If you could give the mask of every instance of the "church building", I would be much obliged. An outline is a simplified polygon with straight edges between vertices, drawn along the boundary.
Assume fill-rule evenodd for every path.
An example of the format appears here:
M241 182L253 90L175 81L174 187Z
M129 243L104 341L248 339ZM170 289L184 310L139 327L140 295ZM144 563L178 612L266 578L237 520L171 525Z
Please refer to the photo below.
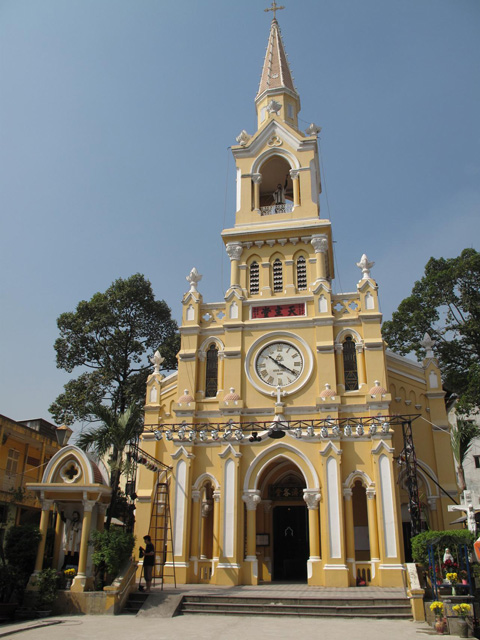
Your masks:
M390 352L382 338L377 284L370 272L374 263L358 255L359 281L348 293L333 294L334 262L331 223L320 212L321 185L317 139L320 129L313 123L303 132L299 126L300 100L286 55L277 18L273 18L256 99L257 129L254 133L241 132L232 150L236 165L236 208L234 225L221 231L231 266L230 284L222 302L203 302L200 274L194 268L188 276L189 290L184 294L178 371L164 378L159 372L162 357L156 353L154 370L147 382L144 429L139 448L172 469L168 474L172 536L165 563L175 567L176 582L227 585L253 585L275 581L299 581L332 587L354 586L360 581L379 586L402 586L410 535L425 526L444 530L452 518L447 512L449 500L440 488L458 494L440 374L428 337L424 338L427 357L421 364ZM140 464L137 476L136 536L139 540L149 531L155 510L165 508L156 501L156 473ZM162 562L161 549L157 549L157 562Z

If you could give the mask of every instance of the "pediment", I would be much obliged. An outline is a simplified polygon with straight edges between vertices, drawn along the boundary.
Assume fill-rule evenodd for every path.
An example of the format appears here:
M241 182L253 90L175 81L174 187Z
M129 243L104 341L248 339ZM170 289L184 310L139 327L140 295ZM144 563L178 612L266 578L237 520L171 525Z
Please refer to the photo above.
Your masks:
M272 119L265 127L257 132L252 138L247 146L235 149L233 151L235 157L256 157L264 150L273 148L280 151L283 145L272 147L269 143L274 136L278 137L280 141L298 153L304 145L304 137L285 123Z

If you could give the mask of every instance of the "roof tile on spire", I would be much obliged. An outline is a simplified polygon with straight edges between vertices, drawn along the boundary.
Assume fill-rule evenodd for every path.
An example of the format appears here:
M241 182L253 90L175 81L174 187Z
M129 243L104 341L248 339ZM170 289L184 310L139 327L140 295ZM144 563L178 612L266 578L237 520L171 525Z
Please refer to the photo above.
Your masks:
M297 94L288 62L279 26L275 17L272 21L265 59L262 72L257 98L266 91L271 90L285 88Z

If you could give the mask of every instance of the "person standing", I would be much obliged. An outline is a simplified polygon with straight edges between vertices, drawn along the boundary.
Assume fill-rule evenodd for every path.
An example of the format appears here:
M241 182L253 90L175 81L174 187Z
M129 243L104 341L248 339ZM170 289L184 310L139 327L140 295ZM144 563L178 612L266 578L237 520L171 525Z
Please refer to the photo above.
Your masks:
M146 584L146 592L150 592L154 566L155 562L155 551L154 546L151 541L151 537L149 535L145 535L143 539L145 543L145 550L142 546L140 549L143 553L144 559L143 564L144 576Z

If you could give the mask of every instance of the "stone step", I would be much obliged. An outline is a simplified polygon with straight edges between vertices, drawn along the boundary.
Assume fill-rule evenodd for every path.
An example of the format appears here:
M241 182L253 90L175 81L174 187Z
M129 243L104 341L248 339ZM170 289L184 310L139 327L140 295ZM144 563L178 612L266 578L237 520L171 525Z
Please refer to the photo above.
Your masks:
M225 596L217 594L208 595L204 594L198 595L188 594L184 596L185 602L219 602L236 604L240 602L244 603L261 604L276 604L284 602L291 604L303 604L308 603L314 605L323 606L347 607L356 606L384 606L388 607L395 606L405 606L409 607L409 600L404 597L394 597L390 598L378 597L371 597L365 598L351 597L345 598L339 597L335 598L329 597L307 597L299 598L287 596L274 597L274 596L265 597L247 596Z
M142 607L145 602L150 595L138 592L132 592L129 597L123 609L122 610L122 614L132 615L136 615Z
M250 615L280 615L322 617L346 617L411 619L411 609L407 598L398 598L377 602L373 599L363 600L358 599L354 600L310 599L297 599L283 598L277 599L244 597L194 596L188 595L183 598L181 609L182 614Z

